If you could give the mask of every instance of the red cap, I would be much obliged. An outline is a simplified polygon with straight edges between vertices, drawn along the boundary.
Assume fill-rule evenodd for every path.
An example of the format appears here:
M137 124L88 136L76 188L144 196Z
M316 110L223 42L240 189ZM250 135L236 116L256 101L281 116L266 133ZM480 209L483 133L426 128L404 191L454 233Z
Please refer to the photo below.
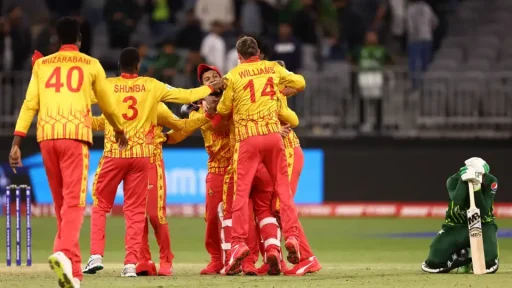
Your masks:
M203 84L202 77L203 74L208 71L212 70L216 71L219 75L221 78L222 76L222 74L219 69L215 66L211 66L204 64L200 64L197 69L197 73L198 81L202 84Z
M39 52L40 51L35 50L31 60L32 62L32 67L34 66L36 61L39 59L44 57L44 55Z

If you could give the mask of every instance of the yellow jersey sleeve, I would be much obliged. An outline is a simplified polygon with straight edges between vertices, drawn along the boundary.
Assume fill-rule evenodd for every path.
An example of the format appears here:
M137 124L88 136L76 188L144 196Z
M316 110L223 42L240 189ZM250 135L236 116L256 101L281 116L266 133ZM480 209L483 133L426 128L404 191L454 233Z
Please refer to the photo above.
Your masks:
M116 102L111 92L112 91L111 84L107 80L107 76L100 63L96 59L95 64L95 76L93 86L93 93L91 98L96 98L100 107L101 111L107 120L114 129L114 131L123 131L123 127L122 125L123 121L120 114L117 109Z
M225 78L227 83L227 86L224 92L220 101L217 106L217 113L224 115L225 115L229 114L232 110L233 100L233 84L229 77L228 78L229 73Z
M188 104L204 98L210 94L214 90L209 86L203 86L196 88L190 89L186 89L176 88L156 80L155 81L154 87L157 98L159 102L170 102L184 104Z
M304 90L306 86L306 84L305 80L303 76L289 71L281 66L276 64L274 68L276 73L279 74L280 78L279 86L294 88L299 90L300 91Z
M19 116L16 124L15 131L15 135L24 137L26 134L35 116L39 110L39 103L40 99L39 95L38 70L40 61L38 61L34 67L32 71L32 76L26 93L26 97L21 108Z

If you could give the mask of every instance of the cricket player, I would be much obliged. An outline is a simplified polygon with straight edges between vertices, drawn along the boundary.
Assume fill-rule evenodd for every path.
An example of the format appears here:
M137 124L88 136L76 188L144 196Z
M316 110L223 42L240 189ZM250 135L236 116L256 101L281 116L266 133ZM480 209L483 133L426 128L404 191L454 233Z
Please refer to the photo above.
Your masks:
M279 84L302 90L305 86L305 82L302 76L289 72L274 62L262 61L258 58L259 50L255 39L248 37L243 37L238 41L236 46L241 64L230 71L226 76L227 85L223 95L217 107L217 112L222 115L228 115L233 109L233 119L235 124L236 142L233 159L234 174L234 196L232 210L233 223L231 256L227 270L227 274L234 272L240 265L244 258L249 255L250 251L245 242L248 235L249 212L248 202L251 185L260 163L263 163L271 176L281 203L281 213L283 225L283 233L286 239L285 246L289 254L300 256L298 236L298 222L297 212L291 196L287 172L286 156L280 133L280 122L277 116L278 100L276 91ZM275 250L279 249L277 245L273 245Z
M469 198L468 185L473 185L475 197L475 205L480 209L486 269L487 273L495 273L499 267L499 259L497 233L498 228L493 213L493 204L498 185L498 179L491 174L489 165L481 158L474 157L466 160L465 165L458 172L448 178L446 185L450 199L444 225L430 245L430 250L427 259L422 265L422 270L429 273L448 273L455 269L471 264L472 260L469 253L470 243L466 211L469 209Z
M210 124L201 127L201 133L204 139L205 147L209 157L208 162L208 173L206 179L206 192L205 215L206 226L205 237L205 245L206 249L210 255L211 261L205 268L200 271L200 275L209 275L218 274L223 267L221 243L220 238L220 227L217 208L222 201L224 177L232 156L232 147L230 146L229 131L229 127L226 120L215 128ZM203 84L221 80L222 75L217 67L203 64L198 66L197 74L198 80ZM206 112L202 104L192 111L190 111L189 118L194 119L198 117L205 117ZM210 102L215 103L222 94L222 92L217 92L209 95L202 103Z
M149 185L146 209L146 214L149 221L154 230L160 253L160 265L157 273L156 265L152 260L149 246L148 237L149 232L148 221L145 222L141 248L139 252L138 261L136 268L136 272L137 276L168 276L172 275L172 261L174 256L171 250L171 244L168 224L166 220L166 183L162 149L162 143L176 144L202 126L210 122L206 117L198 118L193 120L185 119L180 119L163 103L159 103L157 109L157 121L158 125L155 129L154 150L154 155L150 161L149 174ZM105 118L101 116L99 117L93 117L92 128L93 131L104 131L105 127ZM167 133L162 133L163 127L173 129Z
M127 149L119 152L116 143L112 141L113 128L106 123L105 128L105 148L96 173L93 188L93 203L91 219L91 229L90 258L83 272L89 274L94 274L99 270L103 269L102 258L104 254L105 240L106 215L112 208L119 183L123 182L124 201L123 208L126 223L125 246L126 253L124 262L125 266L121 273L121 277L136 277L136 269L144 228L150 164L151 159L154 155L154 140L157 121L157 107L159 102L189 103L203 98L210 93L219 89L222 85L221 80L211 85L188 90L175 88L148 77L139 77L140 57L137 49L129 47L122 50L119 63L121 72L121 77L109 78L116 103L121 109L123 122L129 141Z
M37 112L37 137L40 147L48 180L52 193L57 221L57 234L54 241L53 253L49 258L50 267L57 275L60 288L79 287L82 277L79 238L85 207L89 154L89 147L92 143L91 118L90 105L97 100L112 130L111 136L116 145L116 152L127 145L127 140L124 135L121 115L116 108L115 102L111 95L105 73L98 60L79 52L81 37L79 24L74 18L66 17L58 21L56 28L61 47L58 52L35 61L25 100L22 106L16 126L11 151L9 157L11 167L22 167L21 154L19 146L26 134ZM34 58L42 56L35 53Z

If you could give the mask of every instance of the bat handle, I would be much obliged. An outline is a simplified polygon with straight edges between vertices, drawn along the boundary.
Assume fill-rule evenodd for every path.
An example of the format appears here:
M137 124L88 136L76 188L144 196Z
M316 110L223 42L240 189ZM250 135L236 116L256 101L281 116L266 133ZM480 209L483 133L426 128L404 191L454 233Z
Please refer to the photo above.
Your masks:
M469 194L470 204L470 208L476 208L474 193L474 191L473 184L470 182L468 182Z

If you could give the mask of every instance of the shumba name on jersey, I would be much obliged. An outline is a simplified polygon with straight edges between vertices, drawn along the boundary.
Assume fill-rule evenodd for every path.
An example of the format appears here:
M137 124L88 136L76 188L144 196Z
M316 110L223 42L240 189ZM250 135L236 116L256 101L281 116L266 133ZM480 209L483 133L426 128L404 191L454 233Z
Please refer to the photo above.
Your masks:
M142 92L146 92L146 89L144 84L125 85L121 84L115 84L114 87L114 93L127 93Z
M77 56L68 57L64 56L60 56L58 57L43 58L42 62L43 66L45 64L67 63L80 63L88 65L90 65L92 60Z
M274 67L263 67L259 68L256 68L244 70L239 72L239 75L241 79L247 78L248 77L252 77L262 75L271 74L275 74L275 70Z

